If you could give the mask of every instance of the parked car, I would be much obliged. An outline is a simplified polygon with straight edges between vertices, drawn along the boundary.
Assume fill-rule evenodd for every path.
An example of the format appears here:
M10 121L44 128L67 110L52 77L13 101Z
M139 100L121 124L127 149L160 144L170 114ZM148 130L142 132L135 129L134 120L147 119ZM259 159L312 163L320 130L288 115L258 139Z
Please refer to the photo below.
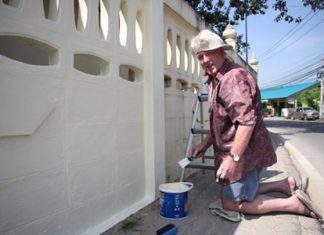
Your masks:
M293 111L291 115L291 119L309 120L314 120L319 118L319 112L310 107L299 107L294 111Z

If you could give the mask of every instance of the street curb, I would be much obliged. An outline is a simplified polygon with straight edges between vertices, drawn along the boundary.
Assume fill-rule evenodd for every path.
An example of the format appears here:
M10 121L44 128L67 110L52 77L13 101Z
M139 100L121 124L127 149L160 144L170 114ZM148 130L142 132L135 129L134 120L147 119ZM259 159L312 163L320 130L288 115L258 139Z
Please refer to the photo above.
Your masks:
M318 210L324 215L324 196L322 192L324 187L324 179L305 156L292 144L287 140L285 139L279 134L269 128L267 130L279 138L283 144L283 147L289 152L289 156L295 166L297 171L299 172L300 176L306 176L309 178L309 182L307 190L307 194L308 194Z

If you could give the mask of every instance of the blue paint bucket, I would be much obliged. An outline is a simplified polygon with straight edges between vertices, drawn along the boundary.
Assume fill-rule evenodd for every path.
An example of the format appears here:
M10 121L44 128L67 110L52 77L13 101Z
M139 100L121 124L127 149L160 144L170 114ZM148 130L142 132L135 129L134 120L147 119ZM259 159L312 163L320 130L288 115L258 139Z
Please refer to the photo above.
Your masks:
M187 216L188 210L188 191L192 189L193 188L193 184L189 182L178 182L176 183L170 183L162 184L159 186L160 196L160 215L165 218L172 219L179 219L184 218Z

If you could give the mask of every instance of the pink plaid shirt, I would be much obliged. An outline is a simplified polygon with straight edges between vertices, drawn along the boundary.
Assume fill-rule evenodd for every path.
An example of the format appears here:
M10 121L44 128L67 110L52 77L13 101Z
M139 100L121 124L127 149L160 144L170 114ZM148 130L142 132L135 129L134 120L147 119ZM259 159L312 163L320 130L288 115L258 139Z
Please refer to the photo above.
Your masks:
M260 92L256 82L252 76L244 69L226 59L216 76L216 78L210 77L207 81L209 89L209 96L208 100L210 115L210 128L213 139L213 145L215 153L215 166L218 170L224 155L227 155L231 149L238 125L255 125L254 130L248 145L240 160L243 165L243 173L235 175L233 179L229 179L230 182L235 182L248 174L249 172L257 167L267 167L273 165L276 161L276 155L272 145L271 139L263 121L264 116L262 109L262 104L260 98Z

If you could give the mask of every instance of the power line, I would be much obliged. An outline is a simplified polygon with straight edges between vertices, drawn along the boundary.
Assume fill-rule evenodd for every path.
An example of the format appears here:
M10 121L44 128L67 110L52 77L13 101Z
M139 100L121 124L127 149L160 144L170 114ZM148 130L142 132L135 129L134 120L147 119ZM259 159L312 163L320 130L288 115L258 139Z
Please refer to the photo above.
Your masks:
M282 74L277 75L278 79L274 80L277 81L281 81L286 77L292 76L293 75L297 73L295 72L299 72L308 68L312 65L315 64L323 58L324 58L324 53L321 53L311 58L304 59L300 64L296 64L295 66L288 70L283 72Z
M280 49L281 50L274 55L270 56L267 58L262 60L263 62L273 57L273 56L277 56L277 55L282 53L283 51L292 46L304 37L322 23L324 22L324 19L323 19L320 21L306 32L301 36L291 43L285 47Z
M324 22L324 18L321 20L315 25L306 32L301 36L291 43L285 47L280 49L280 51L275 54L271 56L269 56L265 59L262 60L263 62L275 56L276 56L281 53L286 49L292 46L304 37L318 26L322 23Z
M263 58L261 57L265 56L275 48L277 48L277 45L281 43L282 41L286 41L289 37L287 37L292 35L294 30L298 27L301 27L301 24L297 24L292 28L292 29L283 36L280 40L275 43L269 48L259 55L259 58ZM312 11L310 11L302 20L303 23L302 24L306 24L308 21L305 23L304 20L310 15Z
M317 79L314 75L318 72L321 66L318 66L314 68L299 75L292 78L284 83L280 84L282 85L295 84L304 82L309 81L310 81L312 77L316 79L312 79L314 80L318 80Z
M283 73L282 75L279 75L277 79L271 81L260 85L263 89L273 87L303 82L316 80L316 74L322 66L321 62L320 62L324 57L324 53L322 53L304 62L303 67L302 67L295 70L292 69Z
M283 40L277 42L274 46L269 49L267 53L263 53L262 57L261 55L260 57L260 61L265 61L274 56L275 56L280 53L284 50L293 45L296 41L296 40L291 43L282 49L282 48L279 47L282 46L284 42L285 42L289 39L297 32L303 28L310 20L317 15L319 11L318 10L315 14L302 25L294 31L288 35L288 33L286 38L282 38ZM313 29L318 25L314 26L310 29ZM276 46L279 44L280 42L280 46ZM305 35L304 33L302 37ZM264 58L265 56L265 59L261 59ZM307 31L306 35L308 33ZM320 20L320 22L319 25L321 22ZM297 41L299 40L298 38ZM273 54L275 55L270 55ZM279 53L278 51L279 49Z
M321 55L320 55L313 60L309 62L310 63L305 62L304 67L302 67L296 70L292 70L288 71L289 73L284 76L281 76L281 80L286 79L284 78L296 76L296 74L303 72L306 70L308 70L312 68L312 67L317 65L317 62L321 59L319 58L323 58L324 54L323 54Z
M263 85L262 88L267 88L281 86L290 84L294 84L303 82L308 81L312 81L317 80L316 75L316 74L319 70L321 67L321 65L319 65L319 62L308 69L307 70L305 69L297 74L296 72L296 74L292 76L286 77L281 78L280 81L278 78L276 81L272 81L270 86L270 83L266 83L269 84L269 85Z
M301 62L300 64L296 64L295 66L279 75L279 79L276 80L281 81L286 77L292 76L296 74L297 73L301 72L306 69L310 68L313 64L315 64L323 58L324 58L324 53L320 53L322 54L317 55L314 57L310 59L306 59Z

